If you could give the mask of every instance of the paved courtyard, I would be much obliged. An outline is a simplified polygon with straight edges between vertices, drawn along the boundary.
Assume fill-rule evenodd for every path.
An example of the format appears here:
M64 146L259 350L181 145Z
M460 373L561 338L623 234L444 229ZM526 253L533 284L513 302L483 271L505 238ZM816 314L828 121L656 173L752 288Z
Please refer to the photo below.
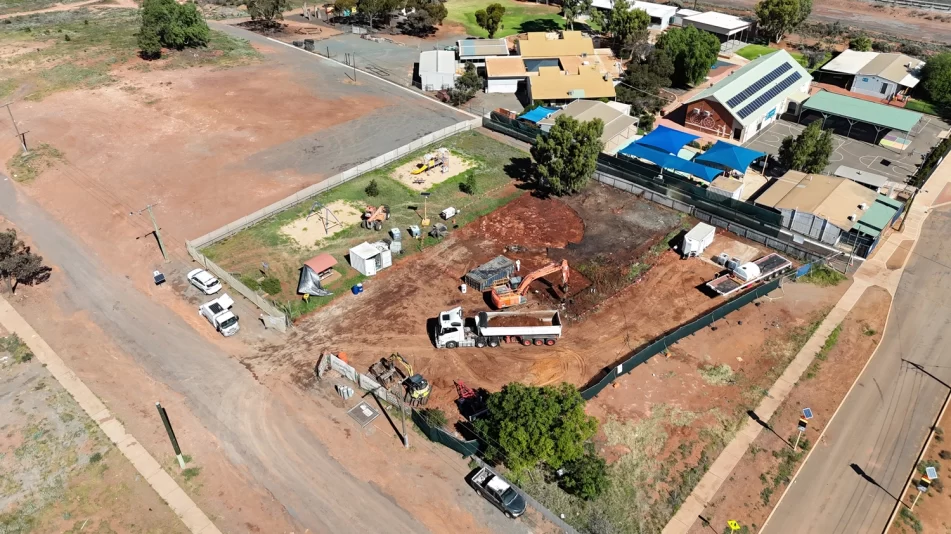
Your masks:
M883 176L892 181L904 183L913 175L930 150L939 140L937 136L943 130L949 129L948 125L933 116L924 116L912 133L911 142L905 150L900 152L894 149L834 134L834 151L824 173L831 175L839 166L843 165ZM784 137L797 135L806 127L797 123L780 120L770 125L752 140L744 145L748 148L776 155Z

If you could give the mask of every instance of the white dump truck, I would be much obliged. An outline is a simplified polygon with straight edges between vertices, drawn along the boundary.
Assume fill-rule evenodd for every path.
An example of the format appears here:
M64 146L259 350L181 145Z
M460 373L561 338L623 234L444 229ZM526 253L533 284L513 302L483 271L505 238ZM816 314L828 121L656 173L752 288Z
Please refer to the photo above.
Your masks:
M465 320L461 306L440 313L435 329L434 340L437 348L478 347L497 347L504 342L517 342L523 345L554 345L561 336L562 326L558 310L530 311L480 312L476 317Z
M206 318L213 327L225 337L233 335L239 331L238 317L229 310L234 304L233 300L228 294L224 294L219 297L200 306L199 311L200 315Z
M763 281L768 280L780 275L793 265L789 260L775 253L771 253L753 262L738 264L727 263L728 272L705 284L713 291L725 297Z
M701 222L685 234L681 247L681 257L686 258L698 256L713 242L715 234L715 227L705 223Z

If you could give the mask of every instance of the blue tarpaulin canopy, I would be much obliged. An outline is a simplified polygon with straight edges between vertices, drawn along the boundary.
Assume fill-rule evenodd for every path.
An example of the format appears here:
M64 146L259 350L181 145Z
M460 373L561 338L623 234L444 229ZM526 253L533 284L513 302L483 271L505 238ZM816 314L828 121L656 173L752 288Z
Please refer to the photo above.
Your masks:
M518 117L519 118L533 123L537 123L546 118L558 110L555 108L538 107Z
M695 157L693 160L699 163L714 163L741 172L745 172L752 162L757 159L767 154L721 141L717 141L714 145L705 152Z
M659 166L664 169L669 169L684 172L701 179L710 182L719 175L723 173L723 171L686 160L674 155L665 153L655 149L636 143L624 148L618 153L647 160Z
M657 128L636 142L643 145L671 154L676 154L683 146L699 137L691 134L660 125Z

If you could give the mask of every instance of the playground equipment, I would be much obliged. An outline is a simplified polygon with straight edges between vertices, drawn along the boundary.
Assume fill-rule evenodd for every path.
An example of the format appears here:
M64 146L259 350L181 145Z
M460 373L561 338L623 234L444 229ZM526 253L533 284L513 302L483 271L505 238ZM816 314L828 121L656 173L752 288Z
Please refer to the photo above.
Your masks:
M424 155L423 159L411 172L412 175L418 175L433 169L440 167L443 172L448 172L448 161L449 151L444 148L440 148L434 153L429 153Z
M315 201L312 206L305 219L306 222L315 212L321 221L325 230L325 234L329 234L329 229L338 226L342 226L342 224L333 212L319 201Z

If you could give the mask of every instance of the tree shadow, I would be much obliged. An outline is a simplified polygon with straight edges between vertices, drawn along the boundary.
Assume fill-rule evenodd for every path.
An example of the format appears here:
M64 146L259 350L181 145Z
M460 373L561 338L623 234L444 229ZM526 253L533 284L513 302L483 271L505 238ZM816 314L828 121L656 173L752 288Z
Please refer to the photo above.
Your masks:
M551 19L544 19L540 18L526 21L523 21L518 27L518 33L533 32L554 32L562 29L562 25L556 21Z
M400 21L396 25L397 29L399 29L402 34L421 38L425 38L433 35L437 32L437 28L432 25L422 25L412 24L405 19Z

